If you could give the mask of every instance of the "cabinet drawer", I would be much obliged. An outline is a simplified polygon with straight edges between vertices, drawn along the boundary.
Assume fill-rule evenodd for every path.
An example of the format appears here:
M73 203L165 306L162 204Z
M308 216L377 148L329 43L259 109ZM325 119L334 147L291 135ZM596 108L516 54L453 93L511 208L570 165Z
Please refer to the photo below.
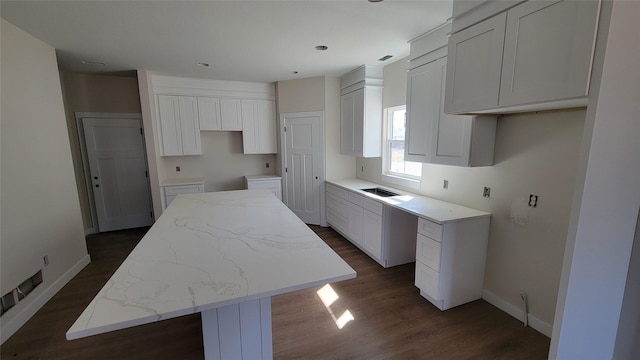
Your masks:
M382 215L383 208L383 204L377 201L373 200L374 199L363 198L362 201L362 206L363 208L372 212L378 215Z
M279 184L281 184L280 180L263 180L259 181L251 181L247 182L247 188L250 189L280 189L281 185Z
M442 236L442 225L437 224L433 222L422 218L418 218L418 233L419 233L439 242L441 242Z
M333 194L338 197L347 200L349 199L349 192L346 190L330 184L327 184L327 191L329 194Z
M337 230L340 230L341 232L346 234L348 231L348 218L339 212L331 208L327 208L326 213L328 223Z
M339 197L334 194L329 193L327 196L327 201L326 205L327 209L330 209L340 214L346 218L348 218L349 208L349 202Z
M164 187L166 196L175 196L181 194L187 194L204 192L204 186L200 184L194 185L186 185L166 186Z
M441 300L439 294L439 273L430 268L419 261L416 261L415 276L415 286L420 289L431 297L437 300Z
M423 263L431 268L436 271L440 271L441 243L433 240L421 234L417 234L416 255L416 260Z
M348 195L348 200L352 203L361 207L363 206L363 201L366 199L362 195L351 192L349 192Z

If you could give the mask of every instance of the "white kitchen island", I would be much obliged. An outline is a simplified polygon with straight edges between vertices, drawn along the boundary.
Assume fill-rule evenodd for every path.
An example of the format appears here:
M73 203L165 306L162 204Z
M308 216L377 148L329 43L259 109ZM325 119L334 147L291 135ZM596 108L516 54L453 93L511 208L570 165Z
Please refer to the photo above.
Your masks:
M272 359L271 319L271 296L356 277L355 271L331 249L275 196L267 190L243 190L235 191L181 195L174 200L67 332L66 337L70 340L199 312L202 317L205 359Z

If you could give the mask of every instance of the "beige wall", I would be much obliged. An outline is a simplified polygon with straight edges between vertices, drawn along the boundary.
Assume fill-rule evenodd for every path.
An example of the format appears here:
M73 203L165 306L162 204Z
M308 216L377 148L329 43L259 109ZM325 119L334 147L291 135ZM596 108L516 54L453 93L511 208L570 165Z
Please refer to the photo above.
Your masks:
M92 221L88 196L85 181L79 140L75 117L75 112L118 113L141 113L140 102L137 79L133 77L126 77L82 74L61 72L60 76L62 81L67 123L77 186L85 229L90 229L94 227Z
M545 332L549 335L553 321L565 245L578 157L585 115L584 110L505 115L498 121L494 165L490 167L470 168L423 164L421 186L419 193L454 203L491 212L492 216L485 282L485 291L517 309L521 308L519 291L528 292L530 314L545 324ZM399 105L406 95L406 63L404 59L385 67L385 107ZM381 183L382 158L366 159L358 158L356 167L359 178ZM527 218L522 225L514 224L510 219L512 209ZM531 193L539 196L538 206L534 208L526 207L526 201ZM491 198L487 199L482 197L483 186L491 187ZM442 187L443 180L449 180L449 187L446 191Z
M1 24L1 104L1 195L0 266L2 296L42 269L44 282L23 300L3 315L1 324L2 341L6 340L89 261L84 236L82 222L74 176L57 63L54 49L2 19ZM43 258L47 254L49 259L49 266L43 266Z
M277 85L277 93L279 113L307 112L312 111L323 111L325 119L325 178L329 180L343 178L354 178L355 157L340 154L340 79L335 77L315 77L292 80L280 81Z

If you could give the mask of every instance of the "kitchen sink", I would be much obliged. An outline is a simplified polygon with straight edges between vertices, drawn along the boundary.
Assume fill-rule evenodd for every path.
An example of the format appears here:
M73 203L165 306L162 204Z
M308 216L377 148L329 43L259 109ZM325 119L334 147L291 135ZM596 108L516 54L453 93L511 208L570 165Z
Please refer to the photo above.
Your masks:
M381 197L387 197L398 196L399 194L380 188L368 188L366 189L360 189L363 191L371 193Z

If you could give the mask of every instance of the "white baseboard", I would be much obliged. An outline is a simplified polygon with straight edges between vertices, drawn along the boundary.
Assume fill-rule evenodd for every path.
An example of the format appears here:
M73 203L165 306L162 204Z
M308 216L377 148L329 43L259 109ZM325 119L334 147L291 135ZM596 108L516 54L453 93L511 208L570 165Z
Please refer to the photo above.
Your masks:
M513 305L489 291L483 290L482 298L489 303L522 322L524 318L524 311L516 306ZM528 325L532 328L546 336L551 338L553 326L552 324L545 322L538 318L530 314L527 315Z
M43 290L40 294L29 303L15 316L7 322L2 322L0 334L0 344L4 343L9 338L17 331L65 285L72 279L86 266L91 262L90 257L88 254L79 261L59 278L55 281L47 288Z

